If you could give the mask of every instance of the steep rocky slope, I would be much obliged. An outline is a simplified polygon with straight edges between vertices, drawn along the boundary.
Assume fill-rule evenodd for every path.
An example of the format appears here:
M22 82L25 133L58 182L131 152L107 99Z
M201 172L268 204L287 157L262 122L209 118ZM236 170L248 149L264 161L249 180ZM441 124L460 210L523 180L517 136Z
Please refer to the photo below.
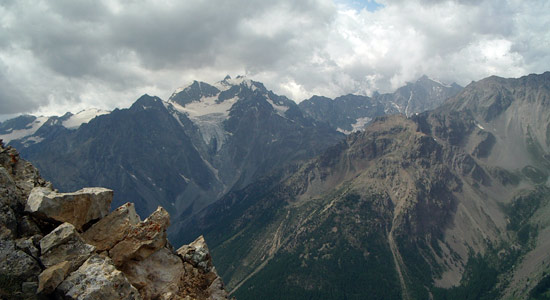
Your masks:
M499 298L522 299L541 297L548 291L549 251L548 219L550 206L547 165L549 124L550 72L516 79L488 78L470 85L439 109L407 118L399 116L377 118L364 132L352 134L344 141L296 170L288 170L283 181L272 181L268 178L229 194L197 216L188 232L204 232L209 240L221 274L234 294L240 299L269 298L301 299L305 298L362 299L366 295L381 299L492 299Z
M73 193L59 193L53 190L51 184L43 180L31 164L21 159L14 148L4 146L0 139L0 298L5 299L228 299L227 293L213 266L208 249L202 237L176 251L166 239L166 230L169 224L169 215L161 206L142 222L135 211L134 205L129 202L109 213L114 191L103 188L86 188Z

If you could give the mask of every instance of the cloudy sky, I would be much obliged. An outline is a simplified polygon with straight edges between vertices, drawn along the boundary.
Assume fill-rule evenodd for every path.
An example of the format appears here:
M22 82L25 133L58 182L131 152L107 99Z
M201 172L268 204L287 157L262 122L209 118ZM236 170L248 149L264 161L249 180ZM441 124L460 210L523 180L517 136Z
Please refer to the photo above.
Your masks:
M61 114L67 111L75 112L88 107L109 109L128 106L144 93L167 99L173 90L195 79L208 82L220 81L226 75L243 75L264 83L266 87L297 101L318 94L332 97L346 93L369 94L376 90L383 92L390 91L425 74L445 82L455 81L462 85L494 74L505 77L517 77L531 73L541 73L550 69L550 1L542 0L307 0L79 0L0 0L0 119L20 113Z

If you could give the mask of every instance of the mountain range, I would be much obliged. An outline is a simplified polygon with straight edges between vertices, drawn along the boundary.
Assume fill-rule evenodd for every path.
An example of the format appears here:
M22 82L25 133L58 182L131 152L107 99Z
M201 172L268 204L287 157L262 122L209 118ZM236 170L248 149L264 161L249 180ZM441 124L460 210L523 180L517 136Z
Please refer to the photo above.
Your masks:
M60 117L38 117L25 115L0 123L0 138L20 150L21 154L39 168L44 176L62 191L71 191L87 186L103 186L116 190L114 205L121 205L124 199L135 199L139 215L148 216L159 204L167 208L175 220L185 219L230 191L243 188L255 180L290 162L311 158L345 137L342 133L356 123L366 124L365 120L387 113L400 112L386 109L376 110L369 107L371 102L381 103L368 97L350 95L330 101L344 108L339 110L327 109L314 97L305 101L299 106L293 101L267 90L263 84L240 76L233 79L228 76L223 80L214 84L195 81L175 91L167 101L148 95L141 96L129 109L117 109L111 112L93 109L82 111L76 114L68 113ZM447 87L423 77L416 82L398 90L395 96L384 97L398 100L403 90L442 89L451 94ZM349 124L336 126L325 118L329 114L334 118L345 118ZM364 107L358 112L350 104L348 99L356 97L355 105ZM304 106L324 113L317 118ZM433 106L442 101L438 93L431 101ZM385 107L398 106L389 100Z
M66 191L97 185L115 189L114 206L121 199L132 199L146 216L158 205L164 205L176 221L169 237L176 246L190 241L204 233L220 275L237 299L305 299L364 299L366 295L374 299L543 299L549 290L548 263L550 240L548 189L550 134L550 72L513 79L489 77L462 88L456 84L446 85L424 77L391 93L368 96L348 95L333 99L315 96L298 104L265 88L263 84L242 77L225 79L213 85L196 81L174 92L167 102L145 94L129 108L105 112L84 112L51 118L23 116L0 123L0 138L17 147L54 185Z
M280 181L260 180L244 189L230 193L196 216L178 236L186 241L186 233L203 232L210 244L221 275L238 299L301 299L306 298L331 299L389 299L546 299L549 287L550 201L548 184L550 133L550 72L513 79L491 77L471 84L439 108L407 118L399 115L378 117L362 132L356 132L315 158L286 173Z

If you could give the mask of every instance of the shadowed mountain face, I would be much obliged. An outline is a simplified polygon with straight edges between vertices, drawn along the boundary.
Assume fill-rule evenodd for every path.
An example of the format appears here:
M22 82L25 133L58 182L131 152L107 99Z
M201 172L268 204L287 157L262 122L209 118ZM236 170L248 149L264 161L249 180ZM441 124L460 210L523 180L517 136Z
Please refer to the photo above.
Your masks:
M167 102L145 94L128 109L117 110L90 120L86 119L79 127L71 128L69 120L73 115L47 118L23 117L0 124L3 136L14 139L9 143L19 148L23 156L33 162L41 171L44 177L52 181L61 191L70 191L86 186L103 186L116 190L113 206L117 206L130 199L135 202L141 215L147 215L159 205L166 207L176 224L172 228L177 231L177 223L214 201L232 189L239 189L289 162L310 158L343 139L344 135L333 130L326 125L305 117L294 102L269 91L260 83L243 78L227 79L214 85L196 82L175 92Z
M335 98L334 100L326 97L315 96L307 100L301 102L299 105L305 114L320 122L326 122L333 128L337 130L348 134L354 131L361 130L376 117L384 115L397 114L403 114L407 116L437 108L446 100L461 91L462 87L454 83L451 85L446 85L423 76L414 83L410 83L398 89L393 93L382 94L376 93L371 97L354 95L348 95Z
M241 190L231 192L196 216L178 237L185 242L196 232L205 232L221 275L238 299L301 299L306 298L341 299L361 299L368 295L382 299L487 299L504 298L523 299L542 296L547 290L550 253L550 202L548 182L550 167L548 163L550 125L550 72L516 79L488 78L472 84L437 110L416 115L409 119L399 116L377 118L362 132L349 135L347 139L306 163L275 176L258 181Z

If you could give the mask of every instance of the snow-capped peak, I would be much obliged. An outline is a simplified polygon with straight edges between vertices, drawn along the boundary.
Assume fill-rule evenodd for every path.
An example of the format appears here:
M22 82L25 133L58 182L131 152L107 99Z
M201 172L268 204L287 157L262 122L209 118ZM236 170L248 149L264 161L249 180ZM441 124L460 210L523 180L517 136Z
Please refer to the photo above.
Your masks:
M110 111L93 108L89 108L91 109L86 109L79 112L70 116L67 120L63 121L62 124L65 127L69 129L75 129L81 126L82 124L87 123L94 118L98 116L110 113Z

